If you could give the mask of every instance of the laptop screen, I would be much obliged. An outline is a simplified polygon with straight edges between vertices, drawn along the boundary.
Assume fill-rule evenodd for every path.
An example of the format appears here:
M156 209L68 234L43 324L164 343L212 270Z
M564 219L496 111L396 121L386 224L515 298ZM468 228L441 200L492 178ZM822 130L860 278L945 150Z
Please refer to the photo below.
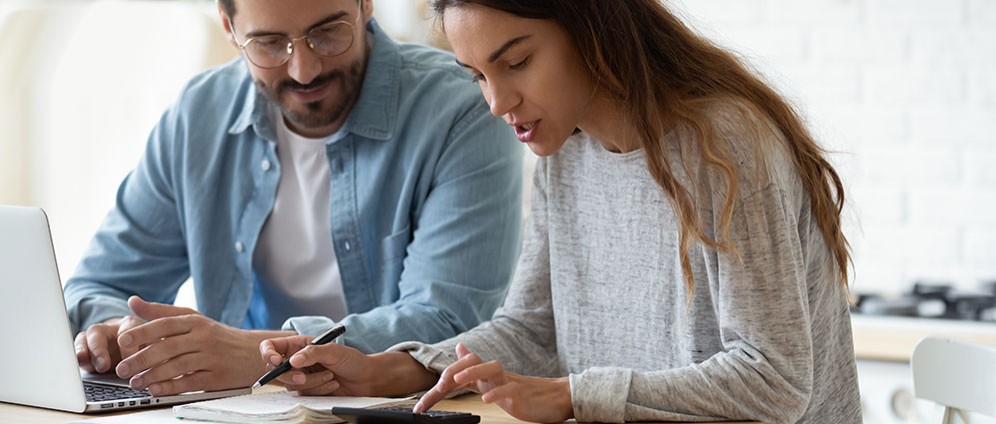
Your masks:
M4 382L0 387L0 401L78 412L85 410L83 392L53 247L47 218L40 208L0 206L0 327L0 334L14 345L0 350L0 363L6 364Z

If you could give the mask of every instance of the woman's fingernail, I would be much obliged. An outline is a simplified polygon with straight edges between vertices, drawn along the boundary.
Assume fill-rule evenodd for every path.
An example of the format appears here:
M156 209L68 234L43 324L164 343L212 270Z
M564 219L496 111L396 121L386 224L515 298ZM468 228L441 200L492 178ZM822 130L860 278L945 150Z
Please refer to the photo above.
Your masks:
M323 376L323 381L328 382L328 381L332 381L334 378L334 374L330 372L326 372Z
M118 342L121 347L126 347L130 346L133 340L131 335L127 334L122 334L119 338Z
M292 377L292 382L296 384L304 384L306 379L304 375L302 374L297 374Z

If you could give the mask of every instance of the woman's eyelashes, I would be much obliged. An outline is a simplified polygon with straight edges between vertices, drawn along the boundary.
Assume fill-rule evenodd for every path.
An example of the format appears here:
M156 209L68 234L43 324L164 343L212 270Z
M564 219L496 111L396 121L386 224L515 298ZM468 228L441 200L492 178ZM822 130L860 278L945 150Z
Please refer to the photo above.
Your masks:
M524 69L528 64L532 56L528 56L519 62L511 63L507 66L509 70L515 71ZM472 82L475 83L486 82L486 79L482 73L476 72L471 72Z
M520 70L524 68L528 63L531 57L532 56L527 56L527 57L520 61L519 62L510 64L509 67L510 70Z

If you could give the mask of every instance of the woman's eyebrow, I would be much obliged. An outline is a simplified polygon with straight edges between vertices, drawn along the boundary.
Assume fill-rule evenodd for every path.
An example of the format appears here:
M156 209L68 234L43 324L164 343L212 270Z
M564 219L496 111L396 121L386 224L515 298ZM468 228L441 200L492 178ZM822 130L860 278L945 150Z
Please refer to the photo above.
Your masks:
M492 63L495 61L508 50L513 47L517 44L533 36L531 35L522 35L524 36L517 37L510 40L505 43L500 47L493 52L491 54L488 58L488 63Z
M505 43L500 47L493 52L491 54L488 58L488 63L492 63L495 61L511 48L523 41L532 37L532 35L525 35L523 36L517 37L510 40ZM468 65L463 63L457 59L455 59L456 64L464 68L473 69L472 67Z

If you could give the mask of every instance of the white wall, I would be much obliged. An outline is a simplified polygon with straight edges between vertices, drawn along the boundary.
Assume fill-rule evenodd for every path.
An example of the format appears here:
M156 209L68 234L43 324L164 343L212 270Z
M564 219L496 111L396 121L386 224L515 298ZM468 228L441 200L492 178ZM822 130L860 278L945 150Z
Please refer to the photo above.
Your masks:
M693 25L744 54L806 113L812 127L827 147L838 152L833 158L849 189L850 212L847 230L855 252L855 291L904 291L916 279L946 280L971 290L982 280L996 280L996 0L680 0L673 2Z
M6 23L0 25L6 43L23 43L24 55L15 58L3 57L1 81L9 90L0 102L4 113L0 120L12 124L0 127L0 150L15 153L0 157L0 166L4 171L0 203L43 206L48 212L63 279L70 276L96 228L113 205L116 188L142 155L149 132L168 104L175 99L181 86L194 74L210 66L227 61L237 53L225 40L211 4L123 1L33 2L7 3Z

